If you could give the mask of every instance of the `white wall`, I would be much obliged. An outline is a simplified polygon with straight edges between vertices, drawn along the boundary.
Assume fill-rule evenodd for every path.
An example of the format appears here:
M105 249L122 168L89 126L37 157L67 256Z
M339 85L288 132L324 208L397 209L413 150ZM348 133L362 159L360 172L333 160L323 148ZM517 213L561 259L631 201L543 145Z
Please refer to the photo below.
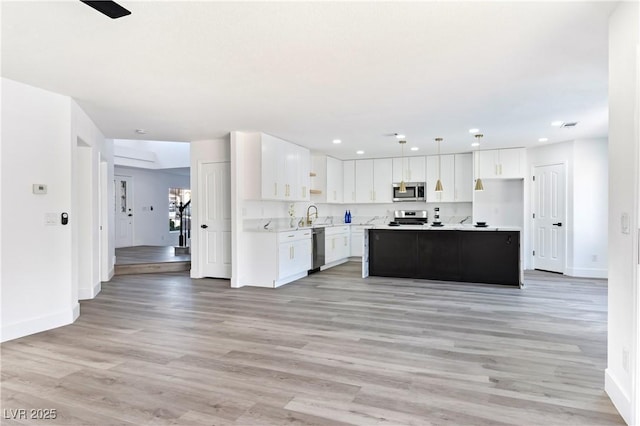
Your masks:
M638 148L640 141L638 126L640 87L638 80L640 41L640 11L638 2L620 2L609 19L609 199L608 316L608 360L605 375L605 390L627 423L636 425L639 420L637 409L638 405L638 292L637 288L638 224ZM624 216L629 218L629 234L622 229L621 221Z
M187 168L190 166L190 144L185 142L161 141L135 140L123 140L119 139L114 141L114 148L115 164L122 166L154 169Z
M522 228L524 219L524 192L523 179L483 179L484 191L474 191L473 212L473 222L484 221L491 225L506 226L516 226Z
M72 216L70 223L72 230L72 247L74 263L73 274L73 285L77 292L79 299L91 299L99 293L101 286L101 280L108 280L113 276L115 247L114 240L114 208L100 209L102 200L113 200L113 185L100 186L100 170L102 162L106 163L108 182L113 182L113 146L111 141L105 140L104 136L92 121L75 101L71 100L71 132L72 178L71 182ZM105 239L107 244L101 244L101 239ZM101 271L101 265L105 267L107 271Z
M72 226L62 226L59 221L61 212L71 212L71 111L69 98L2 78L2 85L2 213L2 302L2 341L70 323L79 315L77 295L72 286ZM47 184L47 195L36 195L31 192L34 183ZM54 224L45 226L45 216L49 212L54 219Z
M608 192L608 144L606 139L574 140L573 151L573 245L572 256L568 265L567 274L573 276L606 278L608 263L608 225Z
M162 170L153 170L116 166L114 171L115 175L132 177L133 219L133 242L135 246L141 245L162 246L178 245L179 232L169 232L169 219L168 192L169 188L190 188L190 176L170 173Z

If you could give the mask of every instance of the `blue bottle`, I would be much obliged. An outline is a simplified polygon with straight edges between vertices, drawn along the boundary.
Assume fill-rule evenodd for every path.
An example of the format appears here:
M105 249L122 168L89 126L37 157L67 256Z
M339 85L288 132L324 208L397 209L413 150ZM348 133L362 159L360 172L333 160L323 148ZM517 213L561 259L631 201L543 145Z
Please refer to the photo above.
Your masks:
M347 210L347 222L345 223L351 223L351 215L350 210Z
M344 223L349 223L348 220L348 212L346 209L344 217Z

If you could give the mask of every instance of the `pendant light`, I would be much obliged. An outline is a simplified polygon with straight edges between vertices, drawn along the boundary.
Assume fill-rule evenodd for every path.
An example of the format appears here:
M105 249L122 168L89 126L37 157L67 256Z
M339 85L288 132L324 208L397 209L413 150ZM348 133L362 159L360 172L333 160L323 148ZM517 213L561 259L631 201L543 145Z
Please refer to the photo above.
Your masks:
M436 183L435 190L435 192L441 192L443 191L443 187L441 181L441 165L440 146L440 142L444 139L440 138L436 138L435 141L437 142L438 146L438 179Z
M476 191L482 191L484 190L483 183L480 177L478 177L479 171L480 160L480 156L478 152L476 150L476 157L478 158L478 162L477 160L478 165L477 169L475 173L476 177L476 181L474 189ZM483 134L476 134L475 136L477 140L478 148L479 146L480 140L483 136Z
M399 189L399 193L405 193L407 192L406 185L404 179L405 174L404 173L404 144L406 144L406 140L400 140L399 143L401 145L402 153L401 161L402 163L402 176Z

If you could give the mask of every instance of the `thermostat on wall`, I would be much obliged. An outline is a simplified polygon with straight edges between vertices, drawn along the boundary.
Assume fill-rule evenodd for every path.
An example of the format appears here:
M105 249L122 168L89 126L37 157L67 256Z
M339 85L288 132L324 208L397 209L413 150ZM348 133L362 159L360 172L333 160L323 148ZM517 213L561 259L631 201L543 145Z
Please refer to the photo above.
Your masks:
M47 185L43 184L33 184L33 193L36 194L46 194L47 192Z

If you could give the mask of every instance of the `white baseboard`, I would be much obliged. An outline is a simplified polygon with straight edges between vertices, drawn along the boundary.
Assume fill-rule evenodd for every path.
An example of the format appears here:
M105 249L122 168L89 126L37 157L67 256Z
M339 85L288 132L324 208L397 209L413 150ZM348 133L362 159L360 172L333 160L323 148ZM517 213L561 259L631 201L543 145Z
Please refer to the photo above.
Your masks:
M66 310L39 317L26 320L11 324L3 324L0 341L4 342L40 332L70 324L74 322L79 317L79 305L77 302L74 306Z
M346 258L331 262L320 267L320 270L323 271L325 270L341 264L345 263L349 261L349 258Z
M633 424L631 416L631 400L629 396L621 387L619 383L611 373L610 369L605 369L605 391L616 408L627 424Z
M78 291L78 299L81 300L89 300L94 298L98 295L101 290L101 282L99 281L91 288L80 288Z
M591 278L599 278L608 279L608 270L599 268L567 268L565 274L572 277Z

